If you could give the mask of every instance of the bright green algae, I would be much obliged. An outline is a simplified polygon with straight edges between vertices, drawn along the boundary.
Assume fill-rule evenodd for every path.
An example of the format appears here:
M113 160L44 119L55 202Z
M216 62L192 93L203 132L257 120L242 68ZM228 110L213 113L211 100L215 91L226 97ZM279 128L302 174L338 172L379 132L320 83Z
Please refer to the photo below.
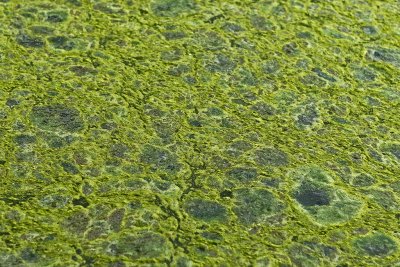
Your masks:
M2 181L0 189L0 266L358 266L400 266L400 180L400 46L400 1L202 1L198 0L104 1L67 0L47 1L24 1L0 0L0 62L1 66L0 115L0 173Z

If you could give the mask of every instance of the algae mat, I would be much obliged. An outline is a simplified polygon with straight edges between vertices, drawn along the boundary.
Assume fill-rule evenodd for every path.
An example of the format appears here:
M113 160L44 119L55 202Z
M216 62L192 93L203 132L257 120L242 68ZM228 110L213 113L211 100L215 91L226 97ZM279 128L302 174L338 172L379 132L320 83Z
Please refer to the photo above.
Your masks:
M141 0L97 1L77 0L25 1L0 0L0 176L0 266L338 266L400 266L400 81L400 2L351 0L309 1L292 0L282 1Z

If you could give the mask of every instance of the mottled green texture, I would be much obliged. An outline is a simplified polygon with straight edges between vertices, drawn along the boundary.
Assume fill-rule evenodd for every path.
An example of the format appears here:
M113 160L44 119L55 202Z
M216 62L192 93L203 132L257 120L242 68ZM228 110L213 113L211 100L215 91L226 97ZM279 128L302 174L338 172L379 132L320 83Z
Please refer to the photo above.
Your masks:
M399 235L400 210L400 2L363 0L326 1L310 0L242 0L119 0L111 1L89 0L0 0L0 266L102 266L113 267L136 266L333 266L400 266Z

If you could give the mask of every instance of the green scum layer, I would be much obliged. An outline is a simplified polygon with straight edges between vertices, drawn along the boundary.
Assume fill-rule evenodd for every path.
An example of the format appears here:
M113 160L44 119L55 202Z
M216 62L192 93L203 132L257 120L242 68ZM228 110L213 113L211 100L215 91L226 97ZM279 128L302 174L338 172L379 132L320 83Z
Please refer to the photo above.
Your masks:
M400 1L355 0L306 1L294 0L281 1L141 0L97 1L82 0L26 1L0 0L0 178L0 266L338 266L400 266L400 86Z

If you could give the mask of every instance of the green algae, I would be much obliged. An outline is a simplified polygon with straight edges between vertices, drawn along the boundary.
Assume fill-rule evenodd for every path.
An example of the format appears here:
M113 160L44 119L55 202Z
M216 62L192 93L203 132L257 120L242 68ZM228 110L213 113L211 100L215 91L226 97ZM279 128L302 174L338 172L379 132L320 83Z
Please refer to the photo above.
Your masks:
M399 80L400 52L399 4L394 1L207 1L190 0L114 1L59 0L53 1L4 1L0 2L0 84L0 173L2 180L0 191L0 266L400 266L398 229L400 200Z

